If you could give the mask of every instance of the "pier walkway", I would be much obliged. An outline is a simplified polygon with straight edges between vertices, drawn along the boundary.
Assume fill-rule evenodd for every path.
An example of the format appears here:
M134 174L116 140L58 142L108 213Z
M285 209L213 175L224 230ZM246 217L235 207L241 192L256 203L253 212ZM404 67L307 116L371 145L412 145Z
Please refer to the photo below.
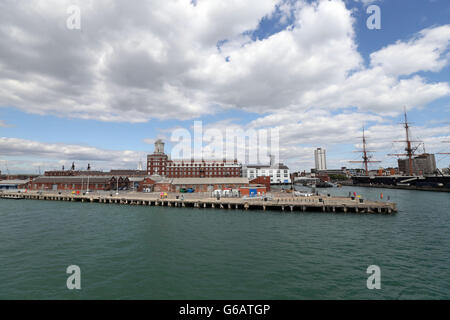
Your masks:
M227 198L218 199L209 197L195 197L195 193L185 199L178 199L171 193L168 198L161 199L157 194L133 193L128 193L116 195L104 194L87 194L83 195L65 194L61 194L54 192L30 193L8 192L6 193L0 193L0 199L23 199L38 200L84 202L112 204L148 206L184 207L205 208L227 209L250 210L272 210L294 212L307 212L311 211L326 212L361 213L372 213L391 214L397 212L396 204L391 202L372 201L358 198L354 199L346 197L330 197L322 195L307 197L289 197L285 196L273 198L272 200L266 201L259 199Z

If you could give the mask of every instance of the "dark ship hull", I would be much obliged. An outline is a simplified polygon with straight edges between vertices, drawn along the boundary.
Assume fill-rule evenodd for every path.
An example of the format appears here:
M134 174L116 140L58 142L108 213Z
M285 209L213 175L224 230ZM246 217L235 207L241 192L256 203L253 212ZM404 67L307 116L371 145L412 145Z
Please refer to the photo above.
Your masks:
M450 176L425 176L421 177L417 176L353 176L352 179L353 185L368 186L381 187L385 186L406 188L410 187L410 189L446 189L450 190Z

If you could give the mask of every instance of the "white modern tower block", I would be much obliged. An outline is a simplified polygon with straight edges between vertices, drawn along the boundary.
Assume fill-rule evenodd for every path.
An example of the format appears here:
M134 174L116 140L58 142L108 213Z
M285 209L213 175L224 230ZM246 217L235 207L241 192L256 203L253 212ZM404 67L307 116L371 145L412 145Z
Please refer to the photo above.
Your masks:
M315 158L315 169L318 170L325 170L327 169L326 162L326 150L321 148L317 148L314 152Z

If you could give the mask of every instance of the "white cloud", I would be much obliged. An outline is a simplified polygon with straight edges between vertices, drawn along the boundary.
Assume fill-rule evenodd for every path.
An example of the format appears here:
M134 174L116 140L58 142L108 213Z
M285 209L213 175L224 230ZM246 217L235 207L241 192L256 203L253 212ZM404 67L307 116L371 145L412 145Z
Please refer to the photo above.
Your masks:
M146 122L150 119L190 119L232 108L237 108L261 114L244 127L226 119L210 126L220 129L231 128L236 129L278 127L281 134L280 157L294 168L312 166L312 149L322 145L330 149L337 145L357 143L363 122L371 122L367 133L377 137L376 147L385 148L402 133L401 129L386 123L406 106L410 108L424 108L431 102L450 94L449 82L430 82L420 71L442 72L449 62L450 25L430 27L419 32L411 39L394 43L371 54L369 67L364 65L355 36L355 18L342 0L297 1L253 0L246 1L198 0L194 6L190 1L140 1L131 3L106 0L86 1L22 1L5 0L0 3L0 106L14 106L27 112L106 121ZM146 156L138 152L104 150L88 146L43 143L31 140L0 138L0 148L5 156L71 160L99 162L106 167L134 167L137 160ZM260 40L254 40L249 36L263 17L275 17L276 5L281 15L279 25L294 21L281 31ZM81 9L81 31L71 31L66 28L67 6L77 4ZM448 125L437 128L420 127L428 146L435 149L432 139L448 137ZM360 0L366 5L374 1Z
M430 83L423 77L398 77L421 71L440 71L448 60L448 25L423 30L412 40L391 45L371 55L371 68L365 68L357 47L352 13L341 0L309 2L299 1L292 6L286 1L262 0L240 1L200 0L194 5L189 1L158 1L125 3L107 0L97 1L44 1L20 2L5 0L0 5L0 106L13 106L32 113L108 121L145 122L152 118L167 119L189 119L231 108L239 108L257 113L298 112L314 107L328 110L355 106L362 112L398 112L405 104L409 107L421 107L450 93L448 82ZM255 30L263 17L273 17L277 3L283 22L288 16L293 18L293 24L265 39L253 41L245 32ZM67 6L77 3L81 9L81 31L68 30L65 25ZM216 44L227 39L218 50ZM405 52L411 53L405 59L401 54Z
M23 156L26 160L14 161L8 161L8 165L13 168L15 163L26 164L33 167L41 166L42 167L61 168L61 165L66 164L66 169L70 165L72 161L80 162L86 165L89 161L93 170L100 168L136 168L139 159L145 159L147 153L127 150L120 151L114 150L107 150L85 145L68 144L60 143L44 143L38 141L14 138L0 137L0 147L2 157L4 160L8 158L17 159Z
M404 144L392 142L398 140L404 140L404 129L398 123L401 117L384 117L370 113L355 112L354 110L347 110L337 114L325 110L314 109L299 113L278 113L265 116L256 119L245 126L241 126L226 119L216 123L208 124L207 128L217 128L223 132L227 128L237 131L238 130L269 128L277 128L280 133L280 160L288 165L293 170L314 168L314 149L318 147L326 148L328 155L328 168L338 168L342 166L355 167L349 160L360 160L360 154L351 152L362 148L362 127L364 126L369 149L379 151L374 153L374 157L383 162L375 166L396 166L397 158L386 154L393 153L404 153ZM421 125L411 129L411 133L414 140L424 141L427 152L444 152L449 148L440 141L450 140L450 126L447 122L434 126ZM442 167L449 165L445 161L440 163L441 156L437 156L438 164ZM422 152L422 146L418 150ZM337 158L333 154L338 154Z
M438 72L448 65L449 59L448 49L450 45L450 25L443 26L425 29L421 31L412 39L406 42L399 41L380 50L371 54L371 64L373 67L380 66L384 70L386 74L398 76L401 75L409 75L421 71L425 71Z
M380 2L383 0L353 0L356 2L360 2L365 6L367 6L376 2Z
M328 155L328 166L333 169L342 166L354 166L347 161L359 159L360 155L350 152L361 148L362 125L365 126L369 149L380 151L374 154L375 158L383 161L380 165L387 166L396 164L396 158L385 154L390 153L402 153L404 147L402 143L393 143L394 140L404 140L404 130L396 123L400 118L388 118L368 113L353 112L347 111L340 114L333 114L328 111L316 109L301 113L273 114L259 118L244 126L234 123L232 119L226 119L203 126L203 133L212 128L225 132L226 128L236 131L249 129L276 128L280 133L280 160L288 165L293 170L314 168L314 161L313 152L316 147L323 147L327 149ZM89 162L93 170L117 168L136 168L139 161L145 162L147 152L143 152L124 150L107 150L86 145L55 143L45 143L33 140L0 137L0 150L2 150L2 160L8 160L9 171L22 172L37 172L39 166L42 171L52 169L59 169L64 164L67 169L74 160L77 167L85 167ZM440 141L450 140L450 126L447 122L437 125L412 127L412 139L424 141L427 152L449 152L448 147ZM437 156L438 166L443 167L448 165L447 161L439 162L442 157ZM340 154L337 158L331 156L333 152ZM147 143L154 143L153 139L149 139ZM0 170L6 172L4 168L0 166ZM209 143L204 142L204 147ZM204 148L207 153L209 148Z

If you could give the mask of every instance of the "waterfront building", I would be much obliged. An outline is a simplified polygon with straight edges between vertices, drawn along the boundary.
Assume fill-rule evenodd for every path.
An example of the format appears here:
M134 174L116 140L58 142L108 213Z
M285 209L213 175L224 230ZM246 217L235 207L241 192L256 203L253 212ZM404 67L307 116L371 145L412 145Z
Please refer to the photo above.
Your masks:
M326 150L321 148L317 148L314 152L315 160L315 169L318 170L325 170L327 169L326 160Z
M256 196L265 196L268 191L265 186L261 185L251 185L247 187L241 187L239 188L239 192L240 196L249 196L251 197Z
M225 177L242 177L242 166L235 160L231 161L224 159L223 161L217 160L193 159L170 160L168 155L164 153L164 143L159 138L155 143L155 149L154 153L147 156L147 175L159 175L171 178L211 178L216 177L220 178Z
M178 192L182 189L192 189L198 192L210 192L214 190L221 189L239 189L240 187L244 187L249 186L249 181L247 178L239 177L225 177L219 178L174 178L172 182L173 191Z
M153 177L144 177L139 183L136 190L136 183L134 182L135 183L134 188L135 186L135 191L142 192L150 192L154 191L154 186L156 183L156 181L151 178ZM130 183L133 183L132 178L130 178Z
M274 164L271 157L271 163L268 165L248 165L243 168L243 176L251 180L255 179L259 177L270 177L270 184L287 184L291 183L290 171L288 167L282 163Z
M15 179L13 180L0 180L0 190L5 189L9 190L14 189L26 189L27 187L28 182L29 184L30 179Z
M44 172L44 176L79 176L86 175L95 176L104 175L107 174L101 171L92 171L82 170L84 171L76 170L49 170L51 171L46 171Z
M130 184L128 177L102 176L41 176L31 180L28 184L28 189L33 190L75 191L92 190L90 191L105 190L128 189Z
M40 175L32 174L22 174L18 173L20 174L6 174L0 175L0 180L24 180L31 179Z
M138 170L130 169L111 169L107 174L107 175L118 176L138 177L146 176L147 174L146 170L142 170L136 169Z
M266 187L266 191L269 192L271 189L271 177L269 176L261 176L251 180L250 181L249 183L253 185L262 185Z
M153 154L147 156L147 175L160 175L165 176L167 167L168 157L164 152L164 142L159 138L154 144L155 146Z
M108 172L99 171L85 170L82 171L78 170L59 170L45 171L43 176L146 176L147 173L146 170L122 169L112 169Z
M130 182L129 189L133 191L142 191L141 189L144 182L145 177L130 177L128 178Z
M435 155L433 154L424 153L413 158L412 161L413 174L415 175L434 174L437 170L435 158ZM405 174L409 172L409 159L398 159L399 172Z
M241 187L246 187L250 186L248 178L238 177L216 177L214 178L164 178L154 184L153 190L156 192L185 192L189 190L193 192L211 192L218 189L222 190L227 189L233 189L237 190Z

